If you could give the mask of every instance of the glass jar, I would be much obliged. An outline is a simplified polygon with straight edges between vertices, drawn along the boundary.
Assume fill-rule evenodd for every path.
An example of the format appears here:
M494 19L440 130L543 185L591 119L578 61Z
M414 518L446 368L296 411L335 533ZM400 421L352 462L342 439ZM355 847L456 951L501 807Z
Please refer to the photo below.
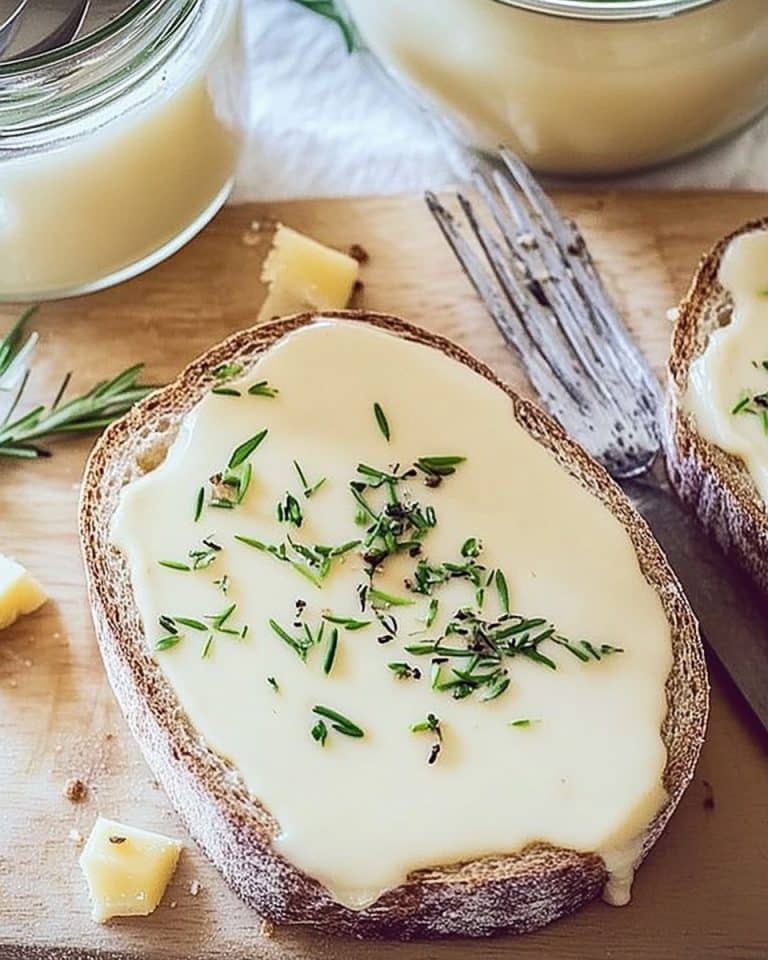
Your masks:
M127 9L99 29L65 47L31 58L0 63L0 300L40 299L88 292L128 278L166 258L202 228L225 201L232 187L241 139L244 91L239 0L134 0Z
M447 118L467 142L491 150L503 141L539 172L569 175L598 175L642 169L690 153L742 127L768 105L768 0L456 0L345 0L365 43L392 72Z

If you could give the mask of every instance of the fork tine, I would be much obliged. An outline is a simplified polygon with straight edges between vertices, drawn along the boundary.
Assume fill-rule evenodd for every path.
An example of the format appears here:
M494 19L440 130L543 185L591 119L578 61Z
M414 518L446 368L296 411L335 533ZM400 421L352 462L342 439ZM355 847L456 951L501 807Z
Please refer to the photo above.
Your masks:
M492 213L498 228L515 259L520 258L526 265L526 284L537 284L548 303L564 341L563 348L568 349L577 357L583 372L593 379L606 402L612 402L612 397L607 385L612 380L605 356L597 351L592 338L585 336L582 326L583 306L579 301L564 295L570 284L566 265L559 257L553 260L544 256L549 244L537 226L527 216L527 212L523 211L535 243L526 243L526 234L514 234L494 191L494 185L505 205L519 224L518 214L522 205L506 180L497 172L491 174L492 184L483 170L477 168L475 183ZM539 344L541 350L555 338L551 336Z
M555 242L560 258L568 266L575 284L588 311L589 317L601 337L616 350L617 355L614 367L621 378L625 381L629 365L635 376L641 378L647 390L659 400L661 396L660 388L656 379L650 372L640 352L618 319L615 309L596 270L583 237L576 225L562 217L525 165L508 149L502 147L500 154L505 167L515 184L528 202L533 219L538 221ZM551 249L545 242L545 249Z
M576 402L582 407L582 398L575 397L562 385L565 379L558 376L545 360L521 319L519 306L503 287L506 297L506 303L502 302L495 285L490 282L487 274L474 251L459 230L453 216L432 192L428 191L424 194L428 207L468 278L501 331L515 346L532 383L539 393L560 405Z
M572 400L584 409L586 405L584 398L573 386L574 380L578 379L578 373L569 362L570 352L559 352L543 349L542 338L535 335L547 317L545 309L530 292L531 275L525 266L515 259L505 256L497 242L479 221L469 200L463 194L458 194L458 200L469 225L480 245L494 274L510 305L517 314L521 327L525 330L527 350L520 350L523 362L527 363L529 350L535 351L549 368L549 375L554 375L570 395Z
M478 217L472 203L459 192L458 202L486 262L468 241L449 212L431 194L426 198L432 213L466 273L506 340L516 349L535 389L556 419L587 446L617 479L637 476L647 471L656 457L660 443L659 429L660 387L636 346L632 342L605 290L577 227L560 215L523 164L505 150L500 164L487 161L472 164L473 180L491 218Z

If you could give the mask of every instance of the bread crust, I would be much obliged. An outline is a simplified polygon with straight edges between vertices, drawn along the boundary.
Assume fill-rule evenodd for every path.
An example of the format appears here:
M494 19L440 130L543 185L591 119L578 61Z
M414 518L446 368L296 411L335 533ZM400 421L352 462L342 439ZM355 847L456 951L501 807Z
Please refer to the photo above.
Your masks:
M282 337L318 318L304 313L239 332L188 366L170 386L158 391L105 431L90 456L81 491L80 530L89 595L99 645L112 688L146 759L191 834L240 897L262 915L280 923L300 923L328 932L363 938L403 939L449 935L478 936L502 931L524 933L573 912L600 894L607 876L600 856L535 844L518 852L411 872L406 881L360 912L337 903L319 883L279 856L271 846L279 825L247 791L234 769L212 752L194 731L146 643L125 560L109 540L110 523L123 485L160 463L183 417L215 383L210 372L222 362L239 362L247 367ZM368 324L442 351L500 387L510 397L510 414L619 519L634 544L643 574L659 595L672 629L674 662L666 684L668 711L661 731L669 755L663 778L669 799L651 823L643 842L641 861L664 828L691 777L703 741L708 708L708 682L697 624L680 586L649 529L608 474L551 419L531 403L519 397L486 366L448 340L388 315L336 310L322 315Z
M721 240L701 259L689 289L679 306L673 333L669 370L665 439L665 450L670 480L683 502L694 512L705 529L725 551L738 560L764 591L768 592L768 510L743 461L721 449L700 435L692 417L683 407L691 365L704 351L713 332L730 321L732 312L732 298L717 280L721 262L728 245L736 236L756 230L768 230L768 218L748 222Z

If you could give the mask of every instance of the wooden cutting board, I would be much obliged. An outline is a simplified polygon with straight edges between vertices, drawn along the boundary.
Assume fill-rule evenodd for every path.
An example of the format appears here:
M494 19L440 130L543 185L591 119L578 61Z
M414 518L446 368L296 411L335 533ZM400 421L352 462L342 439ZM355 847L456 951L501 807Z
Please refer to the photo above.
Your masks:
M76 533L78 482L91 441L85 439L59 443L50 461L0 464L0 550L18 556L49 589L50 603L0 636L0 958L141 957L168 960L258 957L264 960L392 960L535 957L551 960L764 960L768 955L768 757L766 742L724 676L714 668L710 732L695 779L666 832L638 876L631 906L618 910L597 902L578 915L523 938L408 945L330 940L299 929L279 929L265 937L258 917L239 902L190 841L163 904L151 918L119 921L103 927L93 924L70 830L86 834L98 812L184 838L184 831L134 745L106 684L86 605ZM42 336L28 400L50 399L65 372L73 369L75 390L143 359L149 381L164 382L212 342L252 322L262 297L258 268L268 245L268 229L255 234L250 225L279 219L343 250L356 241L370 252L360 301L368 307L394 312L453 337L524 389L516 366L417 198L308 202L227 209L181 253L143 277L99 294L44 306L34 324ZM582 224L608 284L639 342L661 372L668 345L667 308L678 299L703 248L744 220L768 212L768 198L759 194L561 194L559 203ZM65 782L75 775L88 783L88 799L75 805L63 796ZM18 311L1 307L0 331Z

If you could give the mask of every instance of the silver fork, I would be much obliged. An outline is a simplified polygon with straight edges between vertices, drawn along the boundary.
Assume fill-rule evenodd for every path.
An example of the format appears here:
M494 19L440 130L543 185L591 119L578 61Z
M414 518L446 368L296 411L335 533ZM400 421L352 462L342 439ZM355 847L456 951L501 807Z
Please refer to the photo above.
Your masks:
M511 152L502 148L498 161L475 160L470 179L481 200L476 204L459 192L456 199L464 220L462 224L432 192L426 194L426 203L461 265L507 343L513 347L545 408L617 479L648 522L668 556L700 620L704 637L768 732L768 646L763 629L768 617L768 605L749 581L700 530L671 491L660 452L664 394L649 365L628 334L605 289L579 228L560 214L525 165Z

